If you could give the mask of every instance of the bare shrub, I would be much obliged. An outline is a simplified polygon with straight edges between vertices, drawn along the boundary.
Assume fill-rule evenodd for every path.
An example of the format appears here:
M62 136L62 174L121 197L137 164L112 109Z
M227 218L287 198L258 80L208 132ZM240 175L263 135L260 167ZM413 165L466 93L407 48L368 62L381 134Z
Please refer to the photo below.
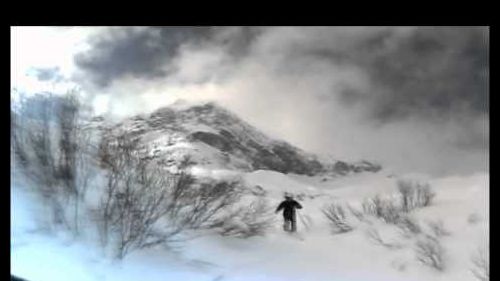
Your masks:
M375 228L371 228L366 231L366 235L368 236L369 240L373 242L378 245L380 245L386 248L391 249L401 249L402 247L402 245L400 243L392 242L393 243L384 241L380 235L380 234Z
M400 221L402 216L401 209L395 201L391 199L386 199L388 200L383 201L382 218L386 223L396 224Z
M25 122L26 118L22 114L21 109L13 110L11 108L11 152L14 156L14 158L21 168L27 169L29 166L29 157L28 152L26 146L28 135L28 131L26 131L26 126Z
M489 254L488 250L483 249L485 248L479 247L481 248L478 248L475 254L471 256L472 267L471 270L472 274L479 280L484 281L486 281L490 280L489 275Z
M382 199L378 194L374 197L369 199L365 199L363 203L362 202L363 211L365 214L374 216L381 219L387 223L391 223L394 224L398 222L402 214L401 208L398 205L394 200L390 198L386 199Z
M436 237L449 236L450 234L450 232L446 229L442 220L438 220L434 221L428 221L427 224L431 231Z
M348 232L353 230L353 227L348 223L344 209L340 204L332 203L322 208L322 212L327 218L334 233L343 233Z
M429 206L434 198L434 194L428 184L416 183L408 181L398 181L398 188L400 196L396 199L391 197L387 198L382 198L381 196L377 195L371 198L365 199L362 204L363 213L366 215L370 215L392 224L405 223L404 213L409 212L414 209ZM353 213L357 218L361 220L363 216L355 211Z
M101 165L107 170L107 184L98 207L100 236L102 245L106 246L110 237L115 237L114 246L116 250L116 256L121 259L132 250L141 249L168 242L183 230L192 218L183 217L181 226L179 214L183 207L181 198L186 195L194 181L192 177L182 174L175 177L162 169L152 161L139 152L137 140L124 136L120 136L111 143L103 142L100 148Z
M438 238L429 235L425 235L424 238L419 239L416 243L416 248L415 248L417 260L427 266L439 271L444 271L445 267L444 255L445 251Z
M50 98L41 95L37 95L29 99L24 99L20 100L14 112L12 135L14 149L18 162L23 170L24 174L36 184L36 188L43 196L48 196L55 191L56 173L57 168L56 165L55 142L51 137L54 132L52 117L55 115L53 103ZM33 99L38 103L36 112L29 108Z
M106 141L101 144L100 151L101 166L108 171L107 185L99 207L100 219L100 230L102 246L106 246L110 237L116 237L117 258L122 258L131 251L161 244L167 245L174 240L179 240L181 235L190 230L215 229L220 228L227 218L226 213L241 197L240 183L236 181L198 181L188 173L187 169L193 162L186 158L179 164L177 173L171 173L163 170L153 157L145 156L140 147L138 140L126 135L122 135L111 141ZM257 205L254 212L249 211L234 213L232 217L240 217L246 224L247 230L240 233L249 236L259 234L266 222L256 216L265 209L261 205Z
M420 226L416 220L408 216L402 216L398 221L396 225L401 229L404 234L405 235L410 237L411 236L417 235L421 233L422 231L421 227Z
M178 178L176 185L174 185L170 202L171 208L168 214L169 219L176 224L188 229L212 229L220 226L221 218L227 210L235 204L240 198L239 181L213 181L199 184L195 184L193 179L189 174L183 173L176 175Z
M168 212L168 179L163 172L139 157L136 148L136 143L125 138L119 138L113 147L101 147L101 159L108 171L106 188L99 206L101 243L106 245L111 234L117 235L116 249L118 258L123 258L130 250L142 248L162 243L176 231L166 233L155 227L160 219Z
M144 248L163 243L176 232L177 229L167 231L163 228L158 227L157 222L168 212L168 205L166 204L167 190L165 186L167 179L161 175L157 174L160 171L151 169L145 170L139 171L141 177L137 182L131 181L125 181L125 184L118 189L114 195L111 207L113 211L110 213L111 226L119 235L118 255L121 258L130 250L134 248Z
M89 142L82 130L82 106L75 93L70 93L61 97L39 94L29 98L22 98L14 105L12 113L12 141L15 158L24 175L31 180L33 189L42 199L43 205L50 209L51 217L48 224L63 225L78 234L78 211L80 207L79 203L86 189L86 183L91 174L85 173L86 165L80 165L89 159L83 155L87 152L82 148ZM70 208L73 208L73 216L69 218Z
M258 198L246 206L244 206L232 211L220 220L220 224L218 227L219 234L226 236L232 236L242 238L246 238L265 234L266 230L270 228L274 221L270 207L266 201L262 198Z
M365 199L362 203L362 207L363 211L365 214L374 216L378 218L382 217L383 209L383 204L382 200L379 195L377 195L372 198Z
M73 209L72 228L75 234L79 234L79 214L82 203L84 201L95 166L93 146L91 138L91 133L85 126L85 107L74 93L64 97L60 103L56 116L59 129L58 136L58 163L57 176L60 180L67 198L72 201L71 204Z
M415 206L418 207L426 207L431 205L434 197L435 197L435 194L428 183L423 183L425 184L418 183L420 184L417 184L415 189L416 193L416 200Z
M402 208L404 212L409 212L414 209L424 207L431 205L433 199L435 195L428 183L423 183L415 182L407 180L401 180L397 182L398 190L400 194L401 198L401 202Z
M360 211L353 207L348 204L347 203L347 208L353 215L354 216L361 222L368 222L369 224L369 221L367 221L362 211Z
M409 212L412 208L413 207L414 193L414 189L412 184L408 181L403 181L401 180L397 182L398 190L401 196L402 204L402 208L405 212Z

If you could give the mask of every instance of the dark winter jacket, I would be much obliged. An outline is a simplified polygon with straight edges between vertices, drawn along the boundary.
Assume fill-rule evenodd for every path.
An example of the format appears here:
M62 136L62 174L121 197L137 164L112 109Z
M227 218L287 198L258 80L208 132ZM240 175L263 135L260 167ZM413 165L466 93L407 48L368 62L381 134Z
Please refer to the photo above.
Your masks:
M276 212L277 212L283 209L284 210L283 213L285 219L291 220L295 219L295 210L296 208L301 209L302 207L298 202L292 199L293 200L286 200L280 203L280 204L276 210Z

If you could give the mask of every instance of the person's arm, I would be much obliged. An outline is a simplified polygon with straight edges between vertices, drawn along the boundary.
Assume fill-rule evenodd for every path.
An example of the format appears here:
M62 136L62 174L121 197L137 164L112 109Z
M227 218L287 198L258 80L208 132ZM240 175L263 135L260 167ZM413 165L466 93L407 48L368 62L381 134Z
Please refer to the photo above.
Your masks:
M296 205L295 203L296 207L296 208L301 209L302 209L302 205L296 201L295 200Z
M284 208L284 203L283 202L281 203L280 204L277 208L275 212L276 213L277 213L282 209Z

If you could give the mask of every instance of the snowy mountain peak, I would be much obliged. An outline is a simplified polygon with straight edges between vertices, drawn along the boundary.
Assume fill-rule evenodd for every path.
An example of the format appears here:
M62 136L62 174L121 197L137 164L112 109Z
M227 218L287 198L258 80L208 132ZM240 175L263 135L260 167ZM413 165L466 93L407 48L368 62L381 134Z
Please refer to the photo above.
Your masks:
M221 169L252 171L257 170L271 170L283 173L291 173L308 175L325 174L335 175L367 171L375 172L380 170L381 166L365 161L354 164L340 161L325 161L316 156L291 145L284 141L272 139L262 133L257 129L238 117L236 114L213 102L194 103L183 101L179 101L169 106L161 108L146 116L135 116L115 125L105 133L105 140L109 140L115 137L122 135L138 139L143 148L160 163L173 167L182 157L189 156L198 165Z

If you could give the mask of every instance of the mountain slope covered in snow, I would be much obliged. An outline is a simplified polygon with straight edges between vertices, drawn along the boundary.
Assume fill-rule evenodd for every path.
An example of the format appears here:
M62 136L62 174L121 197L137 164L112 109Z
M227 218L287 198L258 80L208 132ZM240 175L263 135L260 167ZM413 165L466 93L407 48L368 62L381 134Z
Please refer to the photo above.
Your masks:
M162 108L146 116L135 116L104 130L105 134L104 140L111 141L119 136L125 136L129 139L136 139L145 150L161 164L168 166L174 165L185 156L189 156L196 164L208 167L240 170L244 171L265 170L271 170L283 173L290 173L308 175L342 175L361 172L376 172L382 169L380 165L364 161L350 163L334 160L325 160L291 145L284 141L271 139L249 124L242 120L235 114L212 102L197 104L190 104L181 101L167 107Z

